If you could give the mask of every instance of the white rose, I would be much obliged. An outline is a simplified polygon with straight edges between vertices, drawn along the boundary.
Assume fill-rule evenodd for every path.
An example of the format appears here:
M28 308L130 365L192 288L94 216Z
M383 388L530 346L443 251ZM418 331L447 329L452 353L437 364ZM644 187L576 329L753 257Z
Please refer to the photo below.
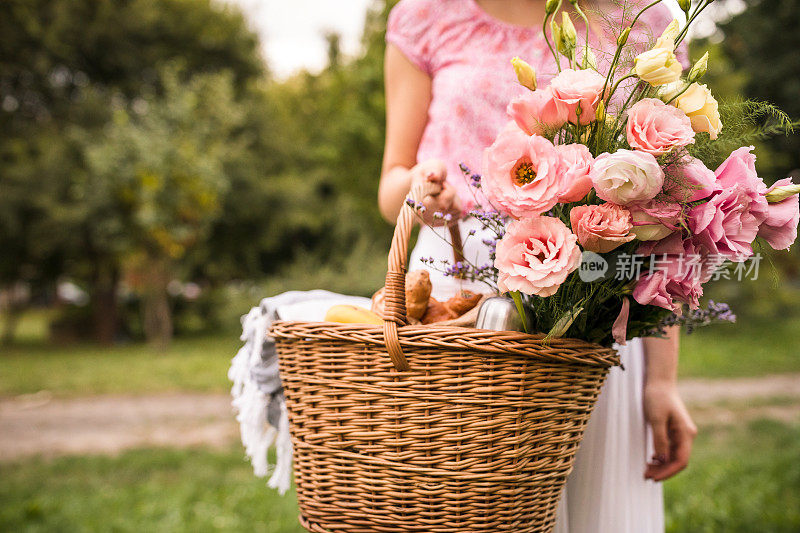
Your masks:
M664 181L664 174L655 157L647 152L635 151L621 149L612 154L604 153L596 158L590 176L598 197L606 201L621 205L647 201L656 196L662 189Z

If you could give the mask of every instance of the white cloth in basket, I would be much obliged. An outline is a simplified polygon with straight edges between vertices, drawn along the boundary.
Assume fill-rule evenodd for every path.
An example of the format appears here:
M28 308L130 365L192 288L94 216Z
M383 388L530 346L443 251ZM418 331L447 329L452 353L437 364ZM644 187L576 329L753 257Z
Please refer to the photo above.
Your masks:
M322 321L327 310L333 305L348 304L369 308L371 303L367 298L343 295L321 290L309 291L292 291L262 300L259 306L252 308L248 314L242 317L243 332L240 338L245 344L233 359L228 374L229 379L234 383L231 390L233 407L240 426L241 439L257 477L269 476L268 485L284 494L291 485L292 448L290 439L288 418L278 366L278 360L274 342L266 334L272 322L277 320ZM275 465L269 465L268 450L272 445L276 448Z

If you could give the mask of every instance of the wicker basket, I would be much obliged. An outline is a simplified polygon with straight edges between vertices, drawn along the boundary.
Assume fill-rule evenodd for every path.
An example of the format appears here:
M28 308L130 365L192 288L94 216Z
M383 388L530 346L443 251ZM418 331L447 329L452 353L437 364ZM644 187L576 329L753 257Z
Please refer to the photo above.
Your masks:
M408 242L414 219L413 209L403 207L391 246L386 284L386 320L383 328L369 325L277 321L270 330L277 343L291 426L297 491L303 527L314 532L516 532L551 532L560 494L607 371L619 361L614 350L574 339L552 339L544 343L543 336L467 328L406 325L404 297L405 264ZM411 196L420 199L426 191L415 189Z

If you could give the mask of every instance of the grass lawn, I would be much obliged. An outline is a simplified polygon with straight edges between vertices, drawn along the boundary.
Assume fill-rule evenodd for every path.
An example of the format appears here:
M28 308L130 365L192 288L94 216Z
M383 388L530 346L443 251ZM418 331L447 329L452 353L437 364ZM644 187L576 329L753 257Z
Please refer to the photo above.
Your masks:
M37 459L0 466L0 531L160 531L164 532L201 531L253 531L269 533L301 533L296 521L297 511L293 495L280 496L266 488L263 480L255 479L239 448L224 452L204 450L145 450L129 452L117 458L97 457L66 458L47 461ZM758 421L740 428L721 428L703 433L698 441L692 467L665 485L669 532L705 532L748 533L760 531L775 533L800 531L800 427L765 421Z
M744 427L705 428L701 432L695 445L691 464L687 470L666 484L667 532L691 533L743 532L795 533L800 531L800 423L791 426L768 420L758 420Z
M0 349L0 397L46 390L58 396L110 393L142 393L180 391L227 391L230 386L226 376L230 360L241 345L236 330L203 337L177 339L165 353L155 353L150 346L143 344L129 344L110 347L100 347L89 344L54 346L45 342L42 313L26 316L20 325L20 340L17 345ZM680 374L695 377L723 377L752 376L788 372L800 372L800 358L797 354L796 332L800 330L800 317L791 317L772 325L743 324L713 326L683 338Z
M744 377L793 372L800 372L800 352L797 334L800 329L800 316L792 315L776 321L760 323L751 322L743 320L736 324L726 324L714 325L700 330L690 335L684 335L681 340L680 372L682 376L703 377Z

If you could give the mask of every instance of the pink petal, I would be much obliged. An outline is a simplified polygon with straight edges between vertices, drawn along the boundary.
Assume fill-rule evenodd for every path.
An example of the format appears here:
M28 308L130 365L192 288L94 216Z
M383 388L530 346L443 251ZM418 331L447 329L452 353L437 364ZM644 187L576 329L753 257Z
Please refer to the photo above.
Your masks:
M627 325L629 316L630 302L629 297L624 297L621 309L619 314L612 326L612 334L615 341L620 345L626 345L627 329Z

